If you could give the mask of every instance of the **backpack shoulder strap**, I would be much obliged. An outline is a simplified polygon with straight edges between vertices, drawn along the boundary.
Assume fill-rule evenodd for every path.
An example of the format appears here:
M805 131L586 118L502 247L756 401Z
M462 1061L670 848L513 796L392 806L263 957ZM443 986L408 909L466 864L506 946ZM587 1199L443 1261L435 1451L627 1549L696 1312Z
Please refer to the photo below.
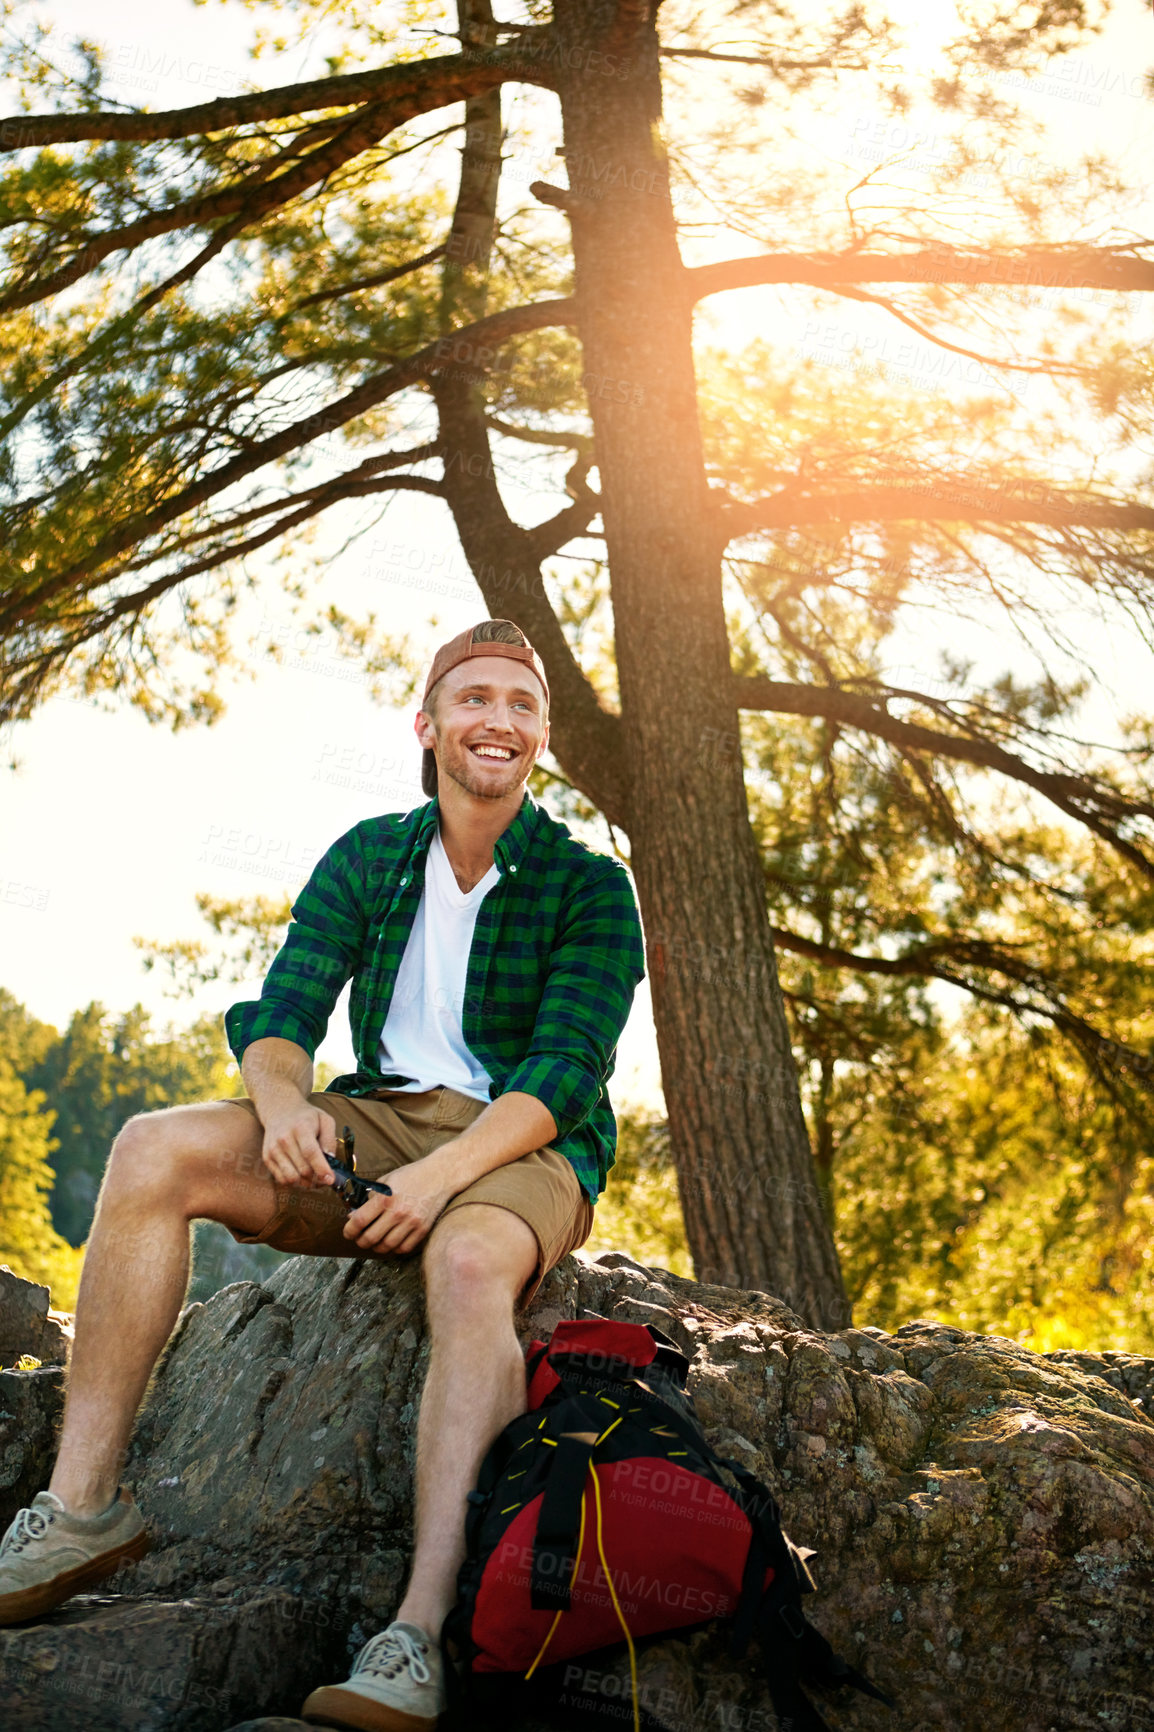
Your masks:
M554 1445L533 1544L530 1599L531 1609L561 1611L570 1609L570 1579L577 1559L583 1494L594 1444L601 1424L601 1415L589 1411L590 1404L579 1397L569 1397L551 1409L543 1443Z
M548 1343L538 1345L536 1351L529 1353L526 1359L526 1381L527 1385L531 1382L536 1371L549 1352Z

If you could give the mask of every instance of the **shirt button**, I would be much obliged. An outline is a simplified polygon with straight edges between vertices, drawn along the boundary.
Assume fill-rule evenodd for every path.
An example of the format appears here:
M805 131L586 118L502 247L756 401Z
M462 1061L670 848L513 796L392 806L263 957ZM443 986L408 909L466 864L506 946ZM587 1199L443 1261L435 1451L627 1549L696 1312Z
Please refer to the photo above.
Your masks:
M515 863L511 863L509 869L511 873L515 874L517 871L517 866Z
M400 881L400 885L402 888L406 887L409 881L409 877L407 875L402 877Z

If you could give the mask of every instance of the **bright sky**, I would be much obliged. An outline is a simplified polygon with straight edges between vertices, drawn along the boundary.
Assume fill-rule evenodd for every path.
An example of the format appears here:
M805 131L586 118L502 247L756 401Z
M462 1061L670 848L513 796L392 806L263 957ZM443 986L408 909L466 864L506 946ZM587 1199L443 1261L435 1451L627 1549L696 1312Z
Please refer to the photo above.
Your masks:
M132 938L204 937L192 900L198 890L229 897L297 890L326 846L353 823L374 812L407 808L421 799L411 715L376 705L356 671L301 635L270 584L242 622L280 637L284 659L259 658L247 678L224 686L228 714L214 727L173 735L130 712L57 699L4 740L4 756L19 759L19 771L0 780L0 982L40 1017L59 1025L92 998L118 1010L140 1000L163 1022L220 1010L244 989L204 991L193 1004L164 998L161 978L144 973ZM105 0L97 16L122 99L160 109L209 99L250 81L285 83L324 71L320 45L253 66L244 53L252 18L238 7L196 9L183 0ZM390 627L432 647L484 614L446 515L434 502L398 495L378 536L341 556L327 576L326 594L358 614L373 606ZM1036 86L1030 99L1068 141L1099 145L1125 168L1154 160L1150 102L1142 96L1142 73L1154 60L1154 20L1146 0L1121 0L1108 36ZM648 996L643 988L619 1054L617 1103L659 1100L659 1073ZM872 137L870 116L851 109L831 109L822 139L833 159L864 166L907 146L932 150L924 138ZM784 314L782 293L771 288L725 298L724 330L730 342L792 318L798 348L805 340L798 300ZM40 9L70 31L93 32L91 0L56 0ZM338 1011L321 1055L343 1069L352 1062L347 1026ZM1117 645L1121 679L1138 681L1138 665Z

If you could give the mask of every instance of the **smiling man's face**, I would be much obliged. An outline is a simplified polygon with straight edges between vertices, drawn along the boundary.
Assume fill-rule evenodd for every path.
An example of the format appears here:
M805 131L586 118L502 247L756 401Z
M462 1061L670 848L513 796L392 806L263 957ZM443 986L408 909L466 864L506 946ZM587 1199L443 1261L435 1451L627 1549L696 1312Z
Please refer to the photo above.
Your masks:
M447 777L470 794L483 799L502 799L522 786L547 743L549 732L543 686L525 663L498 654L472 657L449 671L429 695L428 706L418 713L416 731L422 746L435 750L439 780Z

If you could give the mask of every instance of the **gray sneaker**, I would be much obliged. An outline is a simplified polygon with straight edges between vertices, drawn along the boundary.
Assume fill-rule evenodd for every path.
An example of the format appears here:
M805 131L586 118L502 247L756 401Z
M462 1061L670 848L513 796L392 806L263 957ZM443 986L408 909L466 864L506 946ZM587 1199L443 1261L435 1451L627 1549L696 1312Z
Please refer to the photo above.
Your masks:
M311 1693L302 1707L301 1717L311 1724L352 1729L356 1732L432 1732L447 1707L440 1648L415 1624L396 1621L365 1644L357 1656L350 1678L343 1685L321 1687Z
M87 1590L117 1570L123 1563L144 1557L150 1544L140 1512L128 1491L122 1488L111 1508L92 1518L71 1515L57 1496L49 1491L38 1492L31 1506L19 1511L0 1544L0 1626L15 1624L43 1614L75 1594Z

